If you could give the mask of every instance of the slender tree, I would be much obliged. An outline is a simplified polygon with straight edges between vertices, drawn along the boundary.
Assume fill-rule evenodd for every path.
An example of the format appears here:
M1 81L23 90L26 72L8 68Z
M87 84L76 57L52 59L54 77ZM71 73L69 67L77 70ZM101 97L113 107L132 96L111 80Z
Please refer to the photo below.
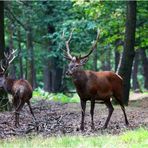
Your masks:
M4 2L2 1L0 1L0 59L4 58L3 57L3 54L5 45L4 36Z
M34 62L34 56L33 43L32 32L32 28L29 26L27 30L27 43L28 57L27 62L28 60L27 65L28 69L27 70L27 78L30 83L34 89L35 87L36 89L36 78L35 69L34 65L35 67Z
M18 53L19 63L19 67L20 73L19 78L23 78L23 67L22 54L21 40L21 35L20 28L19 28L17 33L18 39L17 43L18 41L18 49L19 55Z
M139 52L137 51L136 50L135 54L133 66L132 74L132 78L133 82L132 80L132 86L134 91L140 90L140 85L139 85L137 77L138 73L139 57Z
M14 42L13 38L14 30L14 26L11 21L8 28L9 34L9 44L8 42L9 46L7 49L7 50L14 49ZM16 67L14 63L12 63L10 67L9 74L10 77L16 79Z
M146 55L146 48L142 48L140 51L142 63L143 68L144 82L144 88L148 90L148 59Z
M45 60L47 65L45 65L44 74L45 75L44 78L44 89L51 92L57 92L61 91L62 77L63 72L63 68L62 68L59 66L60 56L58 55L54 56L51 56L49 59L48 56ZM52 36L56 31L55 27L56 25L56 23L49 22L47 25L48 33L48 34ZM54 18L55 14L54 13L54 8L49 5L51 4L47 4L47 9L49 10L45 12L46 15L52 18ZM57 44L51 39L49 39L48 50L48 54L50 54L51 55L55 49L54 50L54 46Z
M0 1L0 60L3 58L4 54L5 45L4 34L4 1ZM9 101L7 95L7 94L4 90L0 89L0 110L7 110L9 106L9 102L8 104ZM0 71L1 73L1 69L0 67Z
M44 70L44 90L51 92L52 90L52 84L53 86L52 81L52 70L51 72L52 67L52 63L51 59L50 59L47 57L44 58L46 65L45 63ZM52 25L48 25L47 30L48 28L48 33L51 34L53 34L55 30L53 26ZM50 40L48 43L49 48L48 46L47 52L49 52L50 53L52 49L51 48L51 44L52 44Z
M135 38L136 20L136 1L127 1L127 8L126 23L125 40L124 45L124 49L122 57L121 64L119 68L119 76L120 74L123 78L123 88L124 86L123 93L123 100L125 105L128 105L129 98L130 84L131 73L132 69L133 61L135 53L134 47L135 43Z
M95 48L93 54L94 52L93 59L93 67L96 72L97 70L97 61L98 57L97 48Z
M120 61L120 59L121 54L118 50L118 47L121 46L123 46L123 41L121 39L117 39L119 40L116 40L115 45L115 50L114 54L115 58L115 70L116 72Z

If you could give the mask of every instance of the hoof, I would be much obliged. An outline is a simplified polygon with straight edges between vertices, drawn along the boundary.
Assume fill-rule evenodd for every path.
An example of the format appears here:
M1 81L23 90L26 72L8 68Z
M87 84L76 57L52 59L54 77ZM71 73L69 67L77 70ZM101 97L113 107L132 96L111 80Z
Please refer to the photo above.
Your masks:
M129 124L128 120L126 123L126 126L130 125Z
M102 128L103 130L107 128L107 126L105 124Z
M20 124L15 124L16 129L17 128L20 127Z
M76 130L77 131L84 131L84 128L79 127L81 128L77 127Z
M81 131L84 131L84 127L82 125L80 128Z
M79 131L81 129L78 127L77 126L76 131Z
M126 124L126 127L131 127L131 126L128 121Z
M95 126L93 124L91 127L91 130L95 130Z

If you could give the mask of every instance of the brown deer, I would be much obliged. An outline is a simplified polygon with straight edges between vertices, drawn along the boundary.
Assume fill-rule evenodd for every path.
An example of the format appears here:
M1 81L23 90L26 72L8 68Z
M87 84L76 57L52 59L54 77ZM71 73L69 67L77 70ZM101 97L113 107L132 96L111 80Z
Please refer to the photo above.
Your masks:
M129 124L127 118L122 100L123 90L123 81L121 77L117 74L113 72L109 71L102 71L98 72L89 70L83 70L83 66L87 61L89 56L93 51L96 48L99 37L99 32L97 35L96 41L95 41L88 54L82 57L80 56L81 57L72 56L70 53L69 43L71 39L72 35L72 31L69 38L66 42L64 38L64 32L63 34L63 38L65 42L66 46L65 54L65 58L69 60L70 62L68 66L68 69L66 73L67 75L71 76L76 88L78 94L80 98L81 105L82 111L81 110L82 115L81 120L81 124L80 129L84 131L84 120L86 104L87 100L91 100L91 107L90 111L91 117L91 128L94 129L94 123L93 119L95 103L96 102L104 103L107 107L109 111L109 113L103 128L107 128L109 122L114 109L111 102L111 98L115 98L118 103L119 103L124 114L126 126L127 125Z
M15 80L8 77L6 77L6 72L10 64L14 59L16 57L15 54L16 50L11 50L7 53L4 53L5 57L5 61L1 61L1 65L0 80L0 88L3 88L5 91L13 96L13 98L12 102L15 109L15 126L19 126L19 116L20 112L26 102L28 104L29 108L34 120L36 121L35 117L30 104L30 100L32 97L32 88L28 81L23 79Z

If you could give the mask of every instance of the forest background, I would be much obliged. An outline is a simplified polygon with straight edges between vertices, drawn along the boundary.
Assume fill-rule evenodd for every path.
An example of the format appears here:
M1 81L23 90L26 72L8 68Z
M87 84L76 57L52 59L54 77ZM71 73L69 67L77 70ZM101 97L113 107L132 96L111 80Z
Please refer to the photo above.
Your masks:
M60 92L64 93L75 92L75 89L70 78L65 77L65 73L68 63L64 58L62 49L66 47L61 37L64 30L67 39L71 31L74 28L73 36L70 45L72 54L79 56L87 53L92 44L95 39L98 28L101 31L100 38L96 49L90 57L88 62L85 66L85 69L100 71L104 70L115 71L119 68L119 73L124 77L124 95L125 93L124 103L128 105L129 95L129 91L130 85L133 91L146 91L148 88L148 52L147 48L148 46L147 31L148 5L146 1L133 2L115 1L114 2L97 0L91 1L84 1L74 0L70 1L14 1L10 2L10 1L1 2L0 8L1 22L0 32L1 36L0 59L4 58L4 51L6 52L10 49L18 49L17 57L9 69L9 76L16 79L23 78L28 80L35 90L43 90L50 93L56 93Z

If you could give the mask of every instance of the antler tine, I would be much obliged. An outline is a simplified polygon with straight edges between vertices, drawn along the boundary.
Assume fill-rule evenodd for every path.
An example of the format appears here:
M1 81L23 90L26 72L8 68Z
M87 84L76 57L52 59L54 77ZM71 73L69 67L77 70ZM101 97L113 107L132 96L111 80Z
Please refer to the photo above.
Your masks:
M66 47L66 50L64 50L66 53L68 58L71 59L73 58L70 53L69 43L72 37L72 34L74 30L73 28L72 31L71 31L69 39L66 41L65 40L64 34L65 34L63 29L62 39L63 38L64 39Z
M16 48L16 50L12 49L9 53L4 52L4 56L5 56L7 62L7 66L9 66L9 64L13 61L16 56L17 55L14 55L17 50Z
M62 38L65 42L65 33L63 29Z
M66 52L68 57L71 59L72 59L72 57L70 53L70 50L69 45L67 40L65 43L66 44L67 52Z
M90 52L86 55L80 58L82 59L86 58L93 52L97 45L100 35L100 30L97 31L97 36L95 41L93 45L90 50Z
M63 29L62 38L65 43L65 33ZM62 50L66 53L67 52L65 48L64 50L62 47Z
M17 55L14 55L17 50L16 48L16 50L12 49L12 50L6 53L7 52L4 52L5 60L4 64L5 63L4 65L2 60L1 59L0 66L0 67L3 72L1 73L5 73L6 72L8 67L12 61L13 61L16 56Z
M1 68L1 69L4 73L6 69L3 67L2 61L0 62L1 66L0 64Z
M11 60L10 59L9 64L14 60L16 56L13 56Z
M73 28L70 34L70 36L68 40L68 44L69 43L72 37L72 36L74 29L75 28Z
M16 49L17 50L12 49L12 52L10 54L10 58L8 62L9 62L9 64L15 59L16 55L13 54L18 50ZM12 59L11 57L12 55Z
M13 48L11 54L13 54L18 50L16 49L14 50Z
M9 58L10 55L8 53L4 52L4 55L6 59L10 59Z

